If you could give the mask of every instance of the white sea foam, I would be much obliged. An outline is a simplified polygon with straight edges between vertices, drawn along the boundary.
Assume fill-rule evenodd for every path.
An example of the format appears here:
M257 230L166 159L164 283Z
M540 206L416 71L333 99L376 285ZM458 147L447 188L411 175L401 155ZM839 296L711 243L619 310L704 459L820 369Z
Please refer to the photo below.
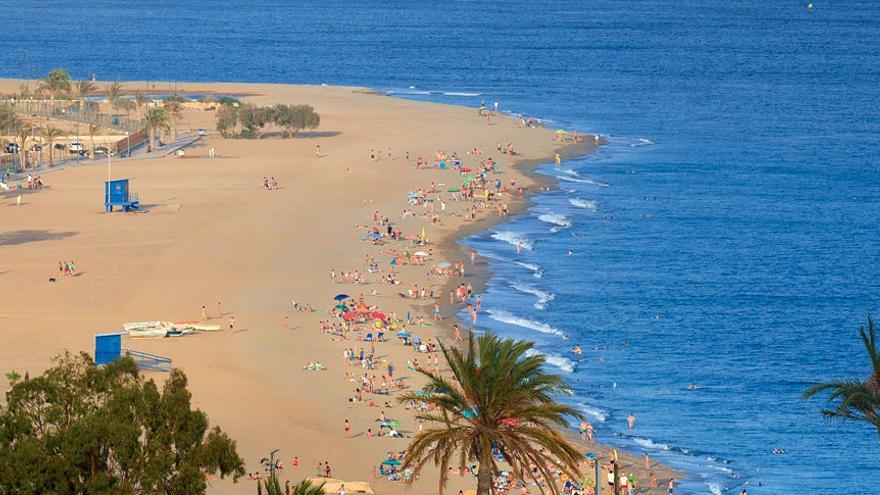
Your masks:
M535 278L541 278L543 274L543 269L540 265L533 263L523 262L517 261L513 261L513 263L526 269L530 270Z
M598 211L598 206L596 202L591 200L586 200L578 198L569 199L569 203L574 206L579 208L588 209L594 211Z
M555 335L566 338L565 332L544 323L520 317L503 310L490 309L486 311L490 314L491 319L512 325L537 331L542 333Z
M603 410L586 404L582 404L581 409L584 413L586 415L592 418L600 423L604 423L607 418L607 412Z
M441 94L448 96L459 96L474 97L482 95L479 93L457 92L444 92Z
M710 491L713 495L721 495L722 493L722 489L719 484L713 483L708 483L707 485Z
M497 240L503 241L515 246L519 243L522 248L530 251L534 249L534 243L522 234L508 231L496 231L491 237Z
M637 437L634 437L633 440L636 444L643 446L642 447L667 451L671 450L671 447L665 444L661 444L655 443L651 440Z
M499 261L511 263L524 268L532 272L534 277L538 278L542 277L543 268L539 265L534 263L524 262L511 260L507 258L502 257L486 252L480 253L484 257L492 259Z
M586 179L570 176L561 175L563 176L557 176L560 180L593 185L599 187L608 187L608 184L600 181L596 181L591 179Z
M546 303L553 300L555 298L554 294L538 289L530 285L517 282L512 282L510 287L524 293L536 296L539 300L533 305L537 309L542 310L546 309Z
M566 216L562 214L552 213L545 213L538 216L538 219L546 223L552 224L562 228L566 228L571 227L571 223L570 219Z
M532 349L532 350L527 351L526 355L530 356L540 354L544 356L546 363L561 369L566 372L571 373L575 371L576 363L564 357L553 354L549 354Z

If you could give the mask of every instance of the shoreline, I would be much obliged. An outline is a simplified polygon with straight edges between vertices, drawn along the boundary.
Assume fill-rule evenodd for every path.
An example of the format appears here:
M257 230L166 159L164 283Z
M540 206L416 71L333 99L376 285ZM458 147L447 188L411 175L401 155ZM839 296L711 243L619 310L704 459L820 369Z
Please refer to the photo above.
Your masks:
M135 177L134 188L156 205L148 214L97 216L93 184L106 178L106 166L99 161L53 172L48 190L27 195L24 207L17 209L1 194L0 207L8 207L10 231L31 238L3 247L14 268L0 275L21 287L22 306L0 318L10 323L7 351L0 350L0 359L19 370L40 370L57 349L90 349L94 334L137 319L192 319L200 305L223 301L222 323L230 313L239 320L235 331L173 339L128 341L135 349L174 357L175 366L187 372L195 403L238 441L250 471L268 444L281 444L287 457L299 454L307 475L309 464L332 459L345 479L367 479L375 458L387 449L402 449L409 443L397 438L370 442L340 440L336 432L344 417L360 430L370 425L377 411L348 403L351 383L340 386L338 357L342 346L357 346L359 341L332 338L315 331L327 298L338 292L386 289L390 293L369 299L392 311L404 306L429 318L430 300L400 300L389 286L372 281L365 286L327 283L326 272L362 267L363 257L377 254L350 226L365 221L373 209L381 210L411 234L424 223L425 214L401 220L400 208L408 208L404 194L432 180L454 182L461 178L436 169L416 170L401 156L403 148L427 157L435 150L492 149L494 142L515 142L521 155L497 157L504 179L514 176L527 188L527 199L511 201L508 217L480 209L475 222L466 222L455 212L472 203L451 204L447 226L428 225L436 260L469 258L461 240L526 211L532 196L555 181L533 172L536 166L552 161L553 152L580 156L586 151L553 143L550 129L519 129L513 117L502 114L488 127L473 108L412 100L351 87L195 83L200 87L217 87L219 92L260 92L248 102L311 102L322 115L322 136L291 139L230 140L211 135L188 151L186 161L170 157L119 163L113 172ZM45 267L72 256L83 268L83 276L50 286L54 297L46 300ZM417 330L425 339L448 336L458 309L441 304L446 320ZM481 259L464 277L480 292L491 275L487 261ZM317 313L292 313L291 328L279 325L291 298L316 305ZM382 345L382 356L402 368L412 351L393 342ZM212 128L212 113L192 110L186 116L188 126ZM252 492L249 481L213 484L215 493ZM331 366L333 373L311 374L299 368L316 357ZM259 190L259 176L277 176L283 187L272 194ZM420 268L401 269L401 288L421 283ZM273 402L269 426L248 405ZM403 493L406 487L381 480L375 483L377 493ZM368 150L377 144L388 148L389 159L367 161ZM451 285L464 279L455 277L441 283L440 303ZM450 490L469 487L470 479L450 479ZM391 410L412 425L411 415L400 407ZM320 142L327 156L314 157L313 146ZM428 480L414 486L416 494L434 484ZM207 148L216 146L219 158L207 159ZM634 457L621 455L625 465L640 465ZM109 246L118 254L111 260L101 250ZM432 481L437 474L428 469L423 476ZM68 323L61 334L55 329L61 321ZM33 235L33 225L46 231ZM596 144L580 143L591 150Z

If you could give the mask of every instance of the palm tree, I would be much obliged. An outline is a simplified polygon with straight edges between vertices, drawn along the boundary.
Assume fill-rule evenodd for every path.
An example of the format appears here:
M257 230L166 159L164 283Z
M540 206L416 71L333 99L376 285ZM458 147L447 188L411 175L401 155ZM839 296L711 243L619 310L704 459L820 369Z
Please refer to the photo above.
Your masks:
M182 114L183 108L182 104L178 101L173 99L167 99L162 103L168 117L171 131L171 137L172 141L177 139L177 131L176 124Z
M864 381L857 379L837 380L815 385L804 392L803 398L809 398L824 392L829 392L828 402L840 401L835 409L824 409L820 412L829 419L836 419L866 422L875 428L880 437L880 415L878 411L880 407L880 355L878 351L875 332L872 318L869 314L867 318L868 324L867 332L864 326L860 327L859 331L872 367L871 375Z
M80 114L83 115L86 110L86 106L85 101L88 94L97 89L97 85L93 82L88 80L80 80L75 83L80 104Z
M152 108L147 114L146 118L149 136L150 150L156 150L156 130L168 130L168 118L164 108Z
M142 93L135 94L135 102L137 106L139 117L142 118L143 114L141 109L145 106L152 101L146 94Z
M91 156L89 157L93 160L96 159L95 150L95 135L100 131L100 127L94 124L90 124L88 129L88 133L90 138L91 152Z
M543 372L545 356L531 353L533 343L499 338L487 332L476 339L471 334L466 352L440 344L454 380L424 369L417 370L430 381L421 392L405 394L398 400L420 402L434 406L434 410L420 414L416 417L434 425L417 434L410 445L402 469L413 469L413 479L429 460L440 467L440 494L445 486L450 465L454 463L463 471L469 461L479 463L477 495L489 495L492 489L492 478L498 467L492 449L496 447L517 479L534 478L529 466L534 466L549 483L550 492L559 494L548 464L577 479L582 455L558 430L567 426L566 417L582 418L581 414L571 407L555 402L554 396L570 393L561 377Z
M106 87L107 94L108 98L108 102L110 103L113 110L117 109L119 98L124 94L124 90L121 84L117 81L110 84Z
M50 126L46 126L41 132L46 141L49 148L49 167L53 166L54 145L54 141L63 134L62 130L58 128Z
M32 128L25 125L21 125L18 130L17 135L19 147L19 155L21 172L25 172L27 167L27 153L26 149L27 143L31 136Z
M48 75L41 78L40 81L40 88L48 92L53 100L61 96L69 94L71 89L71 80L70 76L66 70L59 68L50 71Z

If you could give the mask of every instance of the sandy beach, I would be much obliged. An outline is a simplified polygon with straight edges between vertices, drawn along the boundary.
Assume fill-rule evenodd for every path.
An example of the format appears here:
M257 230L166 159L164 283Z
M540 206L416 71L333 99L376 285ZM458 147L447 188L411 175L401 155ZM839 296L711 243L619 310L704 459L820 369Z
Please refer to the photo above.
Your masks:
M478 293L489 269L478 255L474 265L457 239L504 219L494 205L507 203L511 215L528 204L515 191L523 186L529 194L551 185L529 173L535 164L552 162L557 151L564 157L588 152L596 145L591 135L575 146L563 147L553 129L521 127L515 118L496 113L488 122L476 109L402 100L361 88L254 84L176 83L182 93L251 94L244 101L259 103L306 103L321 115L321 128L290 139L270 135L258 140L222 139L215 130L215 112L188 108L178 130L208 129L208 133L180 156L110 161L102 160L41 174L46 189L22 192L22 205L16 205L17 192L0 192L0 277L6 298L0 312L0 369L36 374L50 365L50 358L65 350L94 352L94 334L120 331L123 322L148 320L199 321L203 307L222 331L161 339L123 339L123 347L165 356L186 373L195 404L236 440L249 472L261 471L258 461L277 448L284 467L282 479L295 481L314 474L318 462L331 464L333 479L368 482L376 493L437 493L437 471L429 470L411 486L372 477L373 469L392 451L405 450L408 438L366 438L367 428L377 431L380 414L400 421L404 437L418 430L411 411L396 402L393 394L368 394L363 403L350 403L356 384L345 379L345 373L381 375L383 371L346 367L344 349L369 348L370 344L323 333L320 327L339 292L358 298L388 314L422 316L425 324L406 327L423 340L451 342L452 324L461 304L449 305L449 290L469 282ZM476 220L467 218L476 202L456 200L448 190L462 186L462 175L451 168L415 167L419 156L432 165L438 151L457 154L464 167L475 169L491 156L501 173L490 175L512 190L489 208L476 208ZM420 378L406 366L408 361L429 359L388 334L387 342L375 343L376 357L392 364L408 389L420 387ZM144 207L141 212L104 214L102 181L111 178L129 178ZM642 459L621 455L623 472L637 475L640 493L664 493L666 480L678 474L652 463L661 488L648 491L650 477ZM409 241L382 240L379 246L365 239L376 215L388 218L406 239L419 238L424 228L427 245L413 249ZM243 478L238 484L212 480L212 493L255 493L257 483ZM425 276L431 268L442 262L464 262L465 277ZM434 292L445 320L433 322L435 299L401 297L415 286ZM428 251L423 265L389 264L407 249ZM453 476L446 492L474 489L477 478ZM423 189L434 201L431 209L407 202L407 193ZM59 276L58 261L75 259L77 276ZM358 271L366 284L341 283L342 273ZM590 443L583 448L607 459L609 449ZM0 91L14 92L20 81L3 80ZM275 178L278 190L263 190L263 178ZM307 371L303 366L319 360L327 371ZM399 285L383 283L393 267ZM314 308L314 312L294 311L293 303ZM353 428L349 439L342 428L347 419ZM516 155L498 152L510 144ZM381 273L369 273L373 258ZM123 83L135 90L145 83ZM164 374L149 374L160 382Z

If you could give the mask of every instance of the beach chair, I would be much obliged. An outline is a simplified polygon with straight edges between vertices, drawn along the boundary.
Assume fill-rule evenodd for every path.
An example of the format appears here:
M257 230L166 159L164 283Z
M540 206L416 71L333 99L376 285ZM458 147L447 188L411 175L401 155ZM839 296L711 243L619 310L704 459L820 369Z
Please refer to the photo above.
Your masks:
M366 342L372 342L373 340L373 338L372 333L367 333L364 338L363 340Z
M377 334L376 341L379 342L384 342L384 332L380 332Z

